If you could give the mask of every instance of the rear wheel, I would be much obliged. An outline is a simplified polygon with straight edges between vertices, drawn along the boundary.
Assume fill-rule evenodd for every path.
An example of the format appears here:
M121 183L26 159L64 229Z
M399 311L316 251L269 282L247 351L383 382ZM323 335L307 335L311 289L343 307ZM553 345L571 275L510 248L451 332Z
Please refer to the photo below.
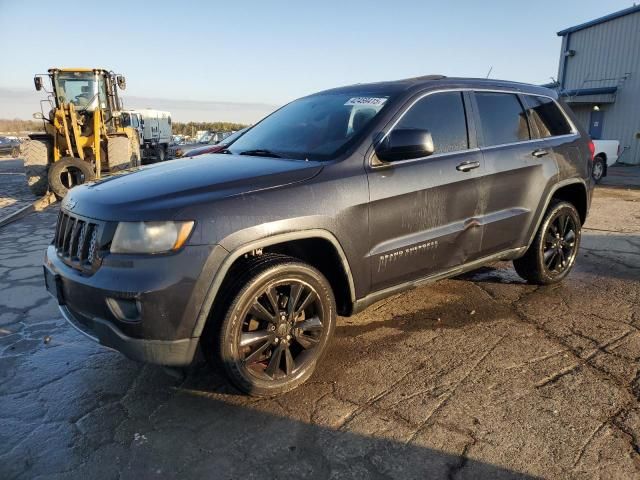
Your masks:
M82 184L95 178L93 166L89 163L78 158L66 157L54 163L49 170L48 176L50 188L57 198L62 199L68 192L72 188L78 185Z
M244 392L258 396L269 396L289 391L303 383L311 376L324 352L335 327L336 315L335 300L329 283L319 271L306 264L286 256L266 255L243 266L242 273L226 293L227 305L216 332L205 337L205 352L211 352L211 343L217 344L213 351L232 382Z
M137 167L141 165L141 153L139 141L137 138L131 139L131 147L132 151L130 161L130 167Z
M166 160L166 147L162 145L159 145L156 149L156 161L158 162L162 162Z
M600 182L604 175L606 165L605 160L601 155L595 157L593 163L592 176L596 183Z
M556 283L564 279L574 266L581 238L581 220L576 208L568 202L554 202L548 210L531 245L523 257L513 261L516 272L530 283L545 285Z
M49 167L49 163L51 155L51 149L50 142L46 140L34 139L29 139L23 144L25 174L28 186L34 195L41 196L45 194L48 188L48 183L47 172Z

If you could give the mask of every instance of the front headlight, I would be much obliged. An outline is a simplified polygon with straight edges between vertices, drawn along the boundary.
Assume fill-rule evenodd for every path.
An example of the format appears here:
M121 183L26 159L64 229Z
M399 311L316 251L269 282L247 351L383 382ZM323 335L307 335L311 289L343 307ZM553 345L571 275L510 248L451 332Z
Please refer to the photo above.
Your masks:
M160 253L173 251L177 250L183 246L190 234L194 225L193 221L152 221L148 222L120 222L117 227L110 249L111 253Z

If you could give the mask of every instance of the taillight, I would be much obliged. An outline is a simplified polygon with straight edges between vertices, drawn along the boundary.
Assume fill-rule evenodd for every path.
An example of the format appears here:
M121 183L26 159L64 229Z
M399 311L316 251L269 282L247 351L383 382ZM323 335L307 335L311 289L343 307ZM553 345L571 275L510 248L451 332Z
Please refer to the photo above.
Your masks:
M595 146L594 142L590 139L588 143L588 147L590 152L592 162L594 160L595 150Z

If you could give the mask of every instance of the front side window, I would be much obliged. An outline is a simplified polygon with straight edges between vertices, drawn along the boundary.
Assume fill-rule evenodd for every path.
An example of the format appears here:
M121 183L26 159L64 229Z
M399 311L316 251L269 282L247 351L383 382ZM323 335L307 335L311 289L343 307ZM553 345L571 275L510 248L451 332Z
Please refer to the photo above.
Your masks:
M316 160L328 160L334 158L355 142L378 114L390 102L391 96L382 92L371 93L367 92L317 94L296 100L278 110L254 126L232 144L228 151L234 154L251 154L283 157L288 158Z
M482 128L483 142L483 146L487 146L507 144L522 141L530 140L530 135L529 128L525 112L516 94L485 92L476 92L475 96L478 107Z
M525 98L528 105L528 111L530 120L536 127L541 138L563 135L572 133L572 128L563 114L555 102L551 98L528 95Z
M400 129L426 129L431 133L434 144L434 154L465 150L469 147L465 110L461 92L444 92L427 95L412 106L401 119L395 128Z

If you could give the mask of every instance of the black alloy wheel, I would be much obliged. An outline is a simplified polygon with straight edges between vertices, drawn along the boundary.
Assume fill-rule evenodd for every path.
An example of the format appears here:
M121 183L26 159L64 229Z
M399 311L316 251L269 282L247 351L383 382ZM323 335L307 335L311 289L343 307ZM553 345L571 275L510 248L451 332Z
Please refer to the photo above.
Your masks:
M576 246L577 233L578 229L573 217L569 212L562 212L549 223L542 244L542 254L545 268L550 276L562 274L573 263L577 251Z
M294 375L315 359L324 327L323 322L324 314L322 305L316 292L310 285L295 279L285 279L268 284L248 307L237 340L243 368L247 374L266 380L275 380Z
M218 357L232 382L244 392L258 396L269 396L289 391L304 382L311 376L324 352L335 327L336 315L335 300L329 282L316 268L295 259L281 255L266 254L261 258L251 260L243 268L228 296L228 305L217 334L205 336L205 342L212 340L218 343Z
M531 244L523 256L513 261L516 272L529 283L544 285L556 283L565 278L574 266L576 260L581 238L581 217L573 204L565 201L554 200L548 209Z

